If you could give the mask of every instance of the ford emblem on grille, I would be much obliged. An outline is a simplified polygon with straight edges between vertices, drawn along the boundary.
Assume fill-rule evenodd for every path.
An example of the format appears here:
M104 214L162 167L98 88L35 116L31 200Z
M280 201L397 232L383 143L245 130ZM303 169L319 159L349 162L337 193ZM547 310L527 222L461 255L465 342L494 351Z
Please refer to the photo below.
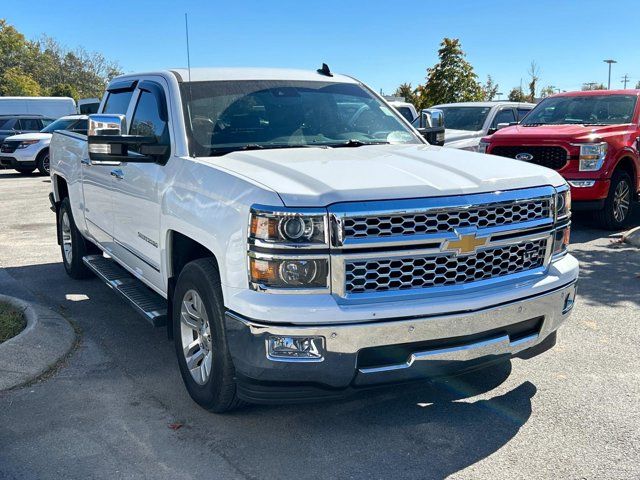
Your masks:
M530 161L534 159L533 155L529 153L523 152L524 153L520 153L515 156L515 159L523 161Z

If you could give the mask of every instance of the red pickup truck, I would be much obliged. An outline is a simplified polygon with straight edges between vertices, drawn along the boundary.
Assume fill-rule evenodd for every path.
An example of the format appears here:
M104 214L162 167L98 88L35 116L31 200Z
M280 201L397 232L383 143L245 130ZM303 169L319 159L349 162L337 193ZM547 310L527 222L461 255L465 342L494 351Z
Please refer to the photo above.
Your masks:
M493 135L483 138L479 146L479 151L538 164L558 171L570 184L574 210L593 210L598 221L605 228L614 230L623 228L628 223L633 204L638 198L640 182L640 90L566 92L546 98L537 105L519 124L500 129Z

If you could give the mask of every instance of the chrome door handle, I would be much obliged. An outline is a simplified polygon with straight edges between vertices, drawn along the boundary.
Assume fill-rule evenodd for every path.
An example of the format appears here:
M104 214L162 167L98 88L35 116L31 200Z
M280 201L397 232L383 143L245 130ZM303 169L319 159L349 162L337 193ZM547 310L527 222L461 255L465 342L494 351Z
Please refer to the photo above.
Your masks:
M91 160L83 158L82 160L81 158L81 163L82 165L91 166L92 164Z
M124 172L120 169L115 169L110 172L110 175L120 180L123 179L124 175Z

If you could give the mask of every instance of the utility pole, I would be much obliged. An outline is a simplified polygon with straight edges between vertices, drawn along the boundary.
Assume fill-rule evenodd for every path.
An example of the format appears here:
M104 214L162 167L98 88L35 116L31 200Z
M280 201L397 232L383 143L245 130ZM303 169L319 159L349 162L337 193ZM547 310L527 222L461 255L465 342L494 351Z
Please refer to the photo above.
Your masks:
M627 73L622 78L621 82L624 84L624 89L628 88L627 87L627 84L630 80Z
M603 62L608 64L608 85L607 89L610 90L611 86L611 65L615 63L617 63L617 61L612 59L605 59L607 60L603 60Z

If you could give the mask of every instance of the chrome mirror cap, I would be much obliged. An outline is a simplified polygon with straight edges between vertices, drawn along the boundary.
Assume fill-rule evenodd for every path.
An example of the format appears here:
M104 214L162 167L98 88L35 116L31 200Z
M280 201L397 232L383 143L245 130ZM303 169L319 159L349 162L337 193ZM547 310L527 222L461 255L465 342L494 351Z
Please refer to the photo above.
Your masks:
M89 115L88 128L88 136L96 136L107 135L120 136L126 134L127 130L126 125L126 119L125 115L117 114L95 114Z

